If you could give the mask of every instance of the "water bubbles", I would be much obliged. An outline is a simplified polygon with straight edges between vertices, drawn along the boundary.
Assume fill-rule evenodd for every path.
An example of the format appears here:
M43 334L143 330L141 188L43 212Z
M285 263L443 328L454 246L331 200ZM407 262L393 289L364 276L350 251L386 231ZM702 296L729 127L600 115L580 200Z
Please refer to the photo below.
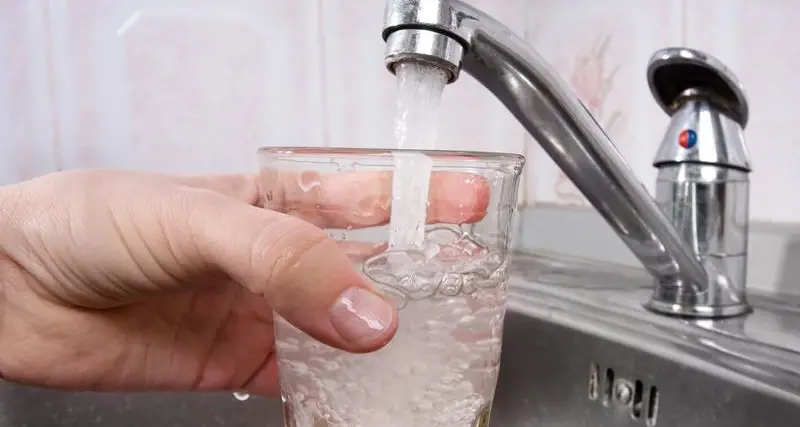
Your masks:
M336 371L341 367L337 361L327 358L317 357L313 357L309 359L309 366L310 370L323 371Z
M293 408L292 417L298 427L345 427L378 425L388 427L472 427L481 410L491 399L497 374L492 364L499 359L500 334L495 332L490 320L502 312L503 306L492 306L485 315L476 315L486 307L473 307L467 298L457 296L408 301L400 316L399 328L395 337L385 348L366 355L350 354L325 346L316 345L312 338L279 320L276 332L280 342L289 338L298 339L299 353L281 354L281 381L289 381L293 392L286 394ZM498 286L493 288L479 289L480 301L500 299L483 296L505 291ZM330 349L331 353L318 353L321 348Z
M447 297L473 293L480 287L492 287L505 276L492 277L499 270L503 270L503 256L496 256L476 239L450 227L443 226L428 230L422 249L391 250L376 255L366 260L362 267L364 274L376 283L395 290L411 300L424 299L438 294Z
M457 295L461 290L463 282L461 277L458 275L448 275L443 278L441 285L440 291L442 295L449 296L453 296Z
M463 375L456 373L450 373L452 374L447 374L441 377L440 382L444 387L449 388L460 383L463 379Z
M276 340L276 349L280 352L294 352L299 350L299 343L294 339L289 339L285 340Z
M250 394L246 392L242 391L236 391L238 392L233 392L233 395L235 399L242 402L246 401L250 398Z
M290 371L298 375L304 375L309 373L310 371L309 367L306 363L298 361L291 361L284 358L280 364L280 368L285 370Z
M504 256L495 257L479 239L455 226L429 228L423 245L417 249L403 250L395 248L368 258L362 265L363 273L375 282L379 291L400 310L399 330L393 340L383 349L367 354L349 354L320 343L278 318L276 332L281 379L292 385L286 395L292 402L294 424L300 427L345 427L378 425L388 427L472 427L481 409L490 401L496 381L506 286L496 280L506 280Z
M321 353L327 346L319 342L315 341L307 341L301 346L305 349L312 353Z
M464 256L473 257L485 256L488 252L487 248L468 235L465 235L449 245L456 254Z
M498 253L490 253L486 258L486 263L489 265L489 269L494 271L501 267L504 262L504 256Z
M433 406L433 402L423 399L421 399L416 402L415 403L415 407L411 409L415 411L422 412L430 411L435 408Z
M476 316L472 315L468 315L464 316L459 319L459 323L463 324L468 325L475 322L476 320Z
M426 322L425 323L425 329L428 331L432 331L444 329L446 327L447 323L440 320L433 319Z
M473 294L478 288L478 278L473 275L465 275L463 278L462 292L466 294Z
M327 364L326 360L319 357L312 357L308 359L308 364L312 369L317 368L315 369L319 369Z

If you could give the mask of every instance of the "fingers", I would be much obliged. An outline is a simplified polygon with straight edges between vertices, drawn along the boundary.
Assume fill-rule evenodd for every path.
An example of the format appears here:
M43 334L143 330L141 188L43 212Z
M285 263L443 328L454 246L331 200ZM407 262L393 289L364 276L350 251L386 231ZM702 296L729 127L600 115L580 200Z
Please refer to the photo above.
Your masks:
M368 249L358 245L341 245L327 237L322 231L310 224L283 214L238 203L231 203L224 198L207 193L208 197L199 198L191 208L191 238L205 262L214 265L253 292L263 295L273 309L281 316L315 338L332 346L353 352L372 351L385 345L394 333L397 325L395 308L377 294L370 283L353 269L348 253L362 254Z
M246 175L186 176L177 178L178 182L191 187L209 189L252 205L263 206L276 211L288 213L322 228L359 228L383 225L389 221L391 210L392 172L356 172L321 174L315 171L300 172L264 170L260 176ZM475 174L449 172L436 172L431 175L427 223L449 223L456 224L478 222L485 216L490 196L490 190L487 180Z
M391 209L392 172L359 172L320 174L314 171L307 171L302 173L279 171L262 171L260 184L265 195L265 207L287 213L323 228L359 228L382 225L389 221ZM450 172L436 172L431 175L427 223L449 223L456 224L476 222L485 217L490 195L488 182L483 178L473 174Z

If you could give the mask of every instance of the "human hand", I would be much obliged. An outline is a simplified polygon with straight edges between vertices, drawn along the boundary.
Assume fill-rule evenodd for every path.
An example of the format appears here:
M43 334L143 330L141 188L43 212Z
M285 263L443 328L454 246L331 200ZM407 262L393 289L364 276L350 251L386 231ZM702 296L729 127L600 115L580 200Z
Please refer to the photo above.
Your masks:
M395 310L374 292L371 283L353 269L349 256L359 256L359 249L332 241L318 228L345 221L353 227L374 226L388 222L392 175L372 173L330 175L325 198L328 215L307 216L322 201L307 198L292 206L270 203L271 210L264 209L257 176L177 177L130 172L78 171L57 173L0 189L0 377L23 383L79 390L243 390L272 396L278 391L273 332L273 311L324 343L352 352L366 352L380 348L390 340L398 325ZM429 222L472 222L482 218L489 199L486 183L454 174L438 174L432 178ZM285 176L276 176L282 188L290 195L297 183ZM361 212L356 218L346 215L357 203Z

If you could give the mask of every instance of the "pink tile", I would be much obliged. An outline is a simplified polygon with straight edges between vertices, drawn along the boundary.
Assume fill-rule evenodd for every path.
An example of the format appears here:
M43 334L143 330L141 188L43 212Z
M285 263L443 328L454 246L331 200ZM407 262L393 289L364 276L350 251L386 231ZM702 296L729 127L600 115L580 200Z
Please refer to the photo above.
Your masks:
M113 2L98 0L67 0L58 11L58 37L63 37L58 64L64 77L65 119L74 125L64 132L68 166L120 166L184 172L246 170L255 168L254 150L261 145L323 145L321 114L317 11L314 2L273 2L239 0L226 2L128 0Z
M452 149L523 153L523 129L509 112L494 96L467 73L462 72L459 80L445 88L443 100L441 140L444 147ZM498 20L520 36L524 36L526 25L524 14L526 0L478 0L468 2Z
M396 107L395 77L384 67L384 44L381 35L385 1L339 0L320 2L322 23L321 44L323 48L323 60L322 65L325 82L324 96L326 124L330 145L337 146L387 148L394 146L393 125Z
M166 148L175 154L190 155L200 147L212 147L218 144L225 149L247 151L258 144L265 131L260 124L268 119L267 102L285 103L290 96L281 96L280 100L270 99L266 85L268 79L264 40L254 36L251 30L235 22L178 22L168 17L153 17L142 21L132 29L135 33L125 37L126 70L131 114L132 143L149 152L148 157L154 160Z
M0 153L5 165L0 171L0 184L15 182L56 170L58 166L56 120L52 83L46 22L47 12L43 2L36 0L24 2L13 0L0 0L0 65L0 120Z
M653 156L667 124L667 118L658 108L649 93L645 75L647 61L653 52L665 46L678 44L680 40L680 2L622 0L613 2L534 0L529 3L528 39L545 59L549 61L573 89L614 141L616 145L636 174L650 190L654 187L655 171L652 167ZM528 144L533 144L533 176L529 176L537 202L556 203L561 205L586 206L586 201L574 186L535 142L529 139Z

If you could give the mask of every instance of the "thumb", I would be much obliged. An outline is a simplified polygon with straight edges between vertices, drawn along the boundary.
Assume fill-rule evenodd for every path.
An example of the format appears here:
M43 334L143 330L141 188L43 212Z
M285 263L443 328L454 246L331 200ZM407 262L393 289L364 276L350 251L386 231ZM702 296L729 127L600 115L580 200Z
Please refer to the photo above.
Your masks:
M218 200L205 199L210 206L198 206L192 210L191 232L205 262L213 265L256 294L263 295L273 310L288 321L316 339L332 346L352 352L369 352L384 346L397 330L397 316L395 308L378 294L370 282L355 270L349 257L320 229L308 223L284 214L239 203L233 203L225 196Z

